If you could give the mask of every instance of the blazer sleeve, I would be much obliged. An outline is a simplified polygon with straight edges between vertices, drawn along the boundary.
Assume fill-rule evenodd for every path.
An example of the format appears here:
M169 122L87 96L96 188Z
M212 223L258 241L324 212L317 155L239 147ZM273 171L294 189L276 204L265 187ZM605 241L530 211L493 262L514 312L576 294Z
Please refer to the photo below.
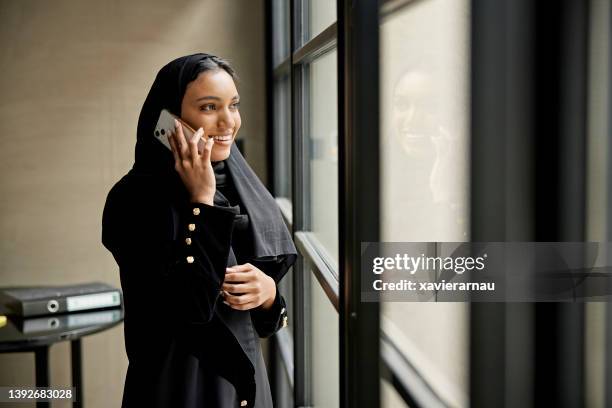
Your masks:
M169 309L173 319L192 324L206 324L212 319L224 276L230 249L231 237L234 214L219 207L197 204L175 211L169 206L158 205L150 200L146 202L137 197L119 200L111 190L104 211L102 240L105 247L111 251L120 268L121 280L126 307L126 315L149 314L154 310Z
M278 284L276 284L276 296L273 305L268 309L264 309L260 307L251 310L251 317L254 326L259 336L263 338L269 337L288 325L288 313L285 298L279 293ZM273 260L267 261L252 261L251 263L266 273L271 276L278 276L278 269L286 267L285 263Z

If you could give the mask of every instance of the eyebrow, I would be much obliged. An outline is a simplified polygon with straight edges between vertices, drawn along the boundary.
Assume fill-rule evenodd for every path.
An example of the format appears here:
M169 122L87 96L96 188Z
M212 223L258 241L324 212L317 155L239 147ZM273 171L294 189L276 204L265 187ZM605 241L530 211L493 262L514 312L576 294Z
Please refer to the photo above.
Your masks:
M204 96L197 99L196 98L196 102L204 100L213 100L220 101L221 99L220 97L214 96ZM239 99L239 95L235 95L232 99L232 100Z

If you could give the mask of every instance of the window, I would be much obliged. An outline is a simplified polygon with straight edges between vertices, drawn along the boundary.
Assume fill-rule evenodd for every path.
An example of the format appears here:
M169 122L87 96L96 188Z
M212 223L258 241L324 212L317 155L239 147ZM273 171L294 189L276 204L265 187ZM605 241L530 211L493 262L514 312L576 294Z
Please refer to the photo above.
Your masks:
M274 49L273 117L274 135L274 182L276 198L285 214L289 212L295 239L300 255L291 279L282 283L282 291L291 301L293 323L284 335L276 336L277 349L290 350L294 355L281 357L281 367L294 369L295 376L292 388L295 404L299 406L339 406L339 373L340 355L338 301L338 109L337 54L335 50L335 2L295 0L289 28L283 25L281 18L289 2L272 2ZM282 52L285 42L275 37L292 32L294 47L286 53ZM287 382L277 381L277 387L287 387Z
M389 242L455 242L467 240L469 223L468 178L468 69L469 1L426 0L409 4L385 17L380 27L381 61L380 65L381 79L380 147L381 161L381 240ZM443 400L452 406L468 406L468 304L451 303L381 302L381 328L409 360Z
M385 406L493 406L502 401L508 406L573 405L608 406L612 400L612 392L604 386L610 382L611 360L605 358L612 344L612 304L399 303L361 301L360 248L361 241L414 242L611 240L610 201L612 186L610 130L610 4L604 1L540 3L527 0L419 0L343 1L291 0L292 16L275 20L275 35L291 32L290 49L274 55L275 193L289 218L301 258L281 290L292 293L293 326L275 340L294 355L281 357L281 366L295 374L294 381L276 382L277 387L291 386L294 406ZM276 10L288 11L283 1L273 1ZM275 39L276 48L283 50L282 39ZM560 358L558 350L573 350Z
M338 160L337 143L338 132L337 119L337 53L333 51L319 57L310 64L309 69L310 76L309 81L310 89L309 102L309 121L308 134L310 147L309 164L310 191L308 195L310 200L309 205L311 212L311 230L321 245L320 249L329 254L335 262L335 270L337 270L338 252Z

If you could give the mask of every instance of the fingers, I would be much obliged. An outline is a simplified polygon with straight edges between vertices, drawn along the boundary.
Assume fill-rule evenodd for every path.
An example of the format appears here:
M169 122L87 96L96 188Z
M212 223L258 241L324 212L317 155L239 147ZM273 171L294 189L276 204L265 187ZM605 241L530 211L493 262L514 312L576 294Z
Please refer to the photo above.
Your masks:
M206 164L208 162L210 162L212 148L214 144L214 140L212 137L210 138L205 139L204 147L202 152L201 157L202 162Z
M230 307L234 309L241 310L248 310L257 307L259 303L258 300L258 296L254 294L232 295L228 293L224 292L224 303Z
M182 160L186 159L188 150L187 142L183 133L182 127L179 122L175 118L175 131L173 134L176 144L180 159Z
M226 268L226 272L246 272L251 271L255 267L249 263L239 265L235 265L231 267Z
M203 129L201 127L200 129L194 133L188 143L190 155L193 162L195 163L198 158L199 158L198 147L198 142L201 137L203 133Z
M258 305L256 302L251 302L247 304L241 305L234 305L224 301L224 303L233 309L238 310L245 311L253 309L259 306Z
M257 279L257 274L253 271L249 272L226 272L224 282L231 283L240 283L253 281Z
M170 134L168 137L168 140L170 144L172 153L174 157L175 163L176 164L178 164L180 162L180 158L178 153L176 143L174 138L174 134Z
M202 134L197 142L198 142L198 151L200 155L203 155L204 153L204 147L207 142L209 138L207 137L206 130L205 131L202 127ZM211 149L212 151L212 146Z
M248 293L260 291L260 286L256 283L249 282L235 283L224 282L222 285L222 290L226 291L230 293L237 294Z
M238 310L248 310L257 307L262 304L264 292L264 283L260 278L263 273L249 262L241 265L236 265L226 269L225 278L222 287L224 297L224 301L228 306Z

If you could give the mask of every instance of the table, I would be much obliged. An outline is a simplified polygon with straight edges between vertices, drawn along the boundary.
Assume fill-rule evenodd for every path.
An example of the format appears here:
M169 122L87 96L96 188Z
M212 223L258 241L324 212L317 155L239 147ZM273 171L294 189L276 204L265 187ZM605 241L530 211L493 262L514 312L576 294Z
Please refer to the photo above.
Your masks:
M123 310L119 308L37 317L24 320L9 316L6 325L0 328L0 353L15 352L33 352L35 355L36 387L49 387L49 371L48 358L50 346L61 341L71 341L71 354L72 384L75 388L75 400L72 407L83 407L82 361L81 356L82 352L81 337L103 331L118 325L123 319ZM37 407L50 407L50 402L37 402ZM5 307L0 305L0 315L7 313Z

